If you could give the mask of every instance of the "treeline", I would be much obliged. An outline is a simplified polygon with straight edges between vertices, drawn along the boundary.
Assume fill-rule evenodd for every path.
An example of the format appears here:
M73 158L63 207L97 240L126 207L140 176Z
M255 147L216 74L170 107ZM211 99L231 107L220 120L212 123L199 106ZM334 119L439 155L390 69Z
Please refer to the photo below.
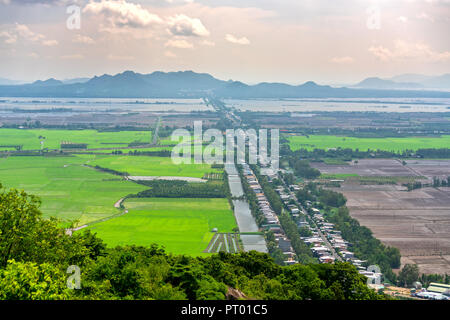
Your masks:
M387 299L384 295L377 294L366 286L366 278L358 273L356 268L347 263L312 265L296 265L284 267L277 265L269 255L254 251L236 254L222 253L204 257L196 257L169 254L156 245L145 247L132 246L109 248L95 235L88 230L79 231L70 236L60 226L60 220L42 218L37 198L16 190L4 190L0 195L0 279L0 300L52 300L69 299L80 300L155 299L160 300L183 299L199 300L224 299L261 299L336 300ZM70 290L66 284L73 273L67 273L69 266L77 266L80 271L80 289Z
M335 207L340 207L345 205L347 200L344 196L343 194L331 190L320 188L319 193L318 200L328 206Z
M313 258L312 252L308 246L300 238L301 236L297 224L293 221L291 216L287 213L283 212L279 217L281 225L287 236L291 240L291 244L297 256L298 261L305 264L310 263L317 263L317 260Z
M129 197L142 198L158 197L167 198L223 198L227 197L227 190L225 187L224 183L215 181L209 181L204 183L190 182L173 180L154 180L150 181L137 181L141 184L151 188L140 192Z
M373 150L369 149L364 151L358 149L344 148L339 147L335 149L317 149L310 150L303 148L293 151L292 151L287 143L280 146L280 156L292 156L298 159L308 159L315 162L322 162L324 158L339 159L346 161L350 161L353 159L376 158L435 158L450 159L450 148L429 149L407 150L399 151Z
M166 157L171 157L171 151L169 150L148 151L143 151L133 150L134 151L129 151L128 154L132 156L147 156Z
M84 164L86 165L84 166L92 167L100 171L101 171L115 175L122 176L129 176L129 173L127 172L123 172L108 168L99 166L99 165L92 166Z
M283 158L283 160L287 160L289 164L289 167L294 171L294 175L300 177L308 179L314 179L318 178L321 174L319 170L316 169L311 167L308 160L302 160L299 156L293 155L295 156L288 156Z
M364 226L361 226L358 221L350 216L349 211L347 207L340 207L334 215L329 216L328 221L334 223L337 230L340 230L343 238L351 243L354 254L362 260L366 260L369 265L375 264L379 266L384 276L394 283L396 282L396 276L392 271L392 269L400 268L400 260L401 256L399 250L396 248L386 246L373 236L371 230Z

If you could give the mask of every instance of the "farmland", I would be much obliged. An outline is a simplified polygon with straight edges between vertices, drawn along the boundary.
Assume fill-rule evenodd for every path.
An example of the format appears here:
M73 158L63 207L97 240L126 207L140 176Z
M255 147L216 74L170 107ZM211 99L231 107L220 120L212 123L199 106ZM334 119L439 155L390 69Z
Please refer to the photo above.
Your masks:
M396 138L361 138L340 136L320 135L298 136L298 135L288 137L289 145L292 150L298 150L303 148L309 150L318 149L347 148L355 150L358 149L361 151L374 150L380 149L379 150L399 152L406 150L416 150L422 148L448 148L450 145L450 136L446 135L439 137L418 137Z
M322 163L312 163L312 166L320 170L323 174L321 178L341 178L346 181L334 190L343 194L348 199L347 203L351 216L355 218L363 225L371 229L375 236L387 245L396 247L400 250L402 257L402 265L409 263L416 263L422 273L449 273L450 249L450 216L450 188L446 187L433 188L427 187L408 192L398 181L408 178L420 180L431 184L433 176L444 177L450 176L450 160L407 160L405 165L393 159L361 159L357 164L351 163L344 165L329 165Z
M65 130L43 129L10 129L2 128L0 131L0 146L13 145L22 145L24 150L35 150L41 148L40 140L44 141L43 147L51 149L59 149L62 141L68 141L72 143L80 143L87 144L87 149L102 148L106 148L127 147L129 143L135 142L146 143L150 143L152 135L151 131L124 131L100 132L96 130ZM2 146L1 150L9 149ZM40 137L45 137L45 139L40 139Z
M96 165L122 172L126 172L133 176L176 176L201 178L206 174L212 172L221 172L220 170L214 169L213 170L209 164L175 164L170 157L158 157L136 156L111 156L113 155L103 156L99 155L89 162L89 165L95 166Z
M173 253L180 253L192 255L205 255L204 251L213 236L212 229L217 228L219 232L231 232L236 226L234 215L229 206L227 199L196 199L143 198L139 199L127 199L123 204L128 211L125 215L91 226L91 230L96 233L110 246L130 244L145 245L156 243L165 246L166 250Z
M22 157L0 158L0 182L6 187L11 187L22 189L31 194L39 196L42 201L41 209L46 217L54 216L64 220L79 220L81 224L104 218L121 212L113 206L119 199L131 193L136 193L146 188L134 183L120 179L110 174L104 173L82 165L87 159L66 156L58 157L32 157L24 156Z

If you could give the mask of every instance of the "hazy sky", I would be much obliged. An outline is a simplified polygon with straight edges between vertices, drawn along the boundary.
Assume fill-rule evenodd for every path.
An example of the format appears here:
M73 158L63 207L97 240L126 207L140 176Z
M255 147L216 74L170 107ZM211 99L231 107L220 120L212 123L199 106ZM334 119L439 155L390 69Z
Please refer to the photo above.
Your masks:
M209 73L223 80L233 79L251 83L265 81L280 81L298 84L311 80L321 83L353 83L369 76L388 77L404 73L417 73L436 75L450 72L450 0L210 0L99 0L95 1L71 0L0 0L0 77L24 80L45 79L51 77L59 79L118 73L127 70L148 73L158 70L165 71L190 70ZM76 9L67 14L68 6L78 4L81 25L77 28Z

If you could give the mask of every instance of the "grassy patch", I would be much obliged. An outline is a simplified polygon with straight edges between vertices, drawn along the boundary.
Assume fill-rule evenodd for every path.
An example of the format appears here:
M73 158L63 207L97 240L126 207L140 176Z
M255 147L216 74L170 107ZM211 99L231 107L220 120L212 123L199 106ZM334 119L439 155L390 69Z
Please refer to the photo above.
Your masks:
M293 150L304 148L308 150L318 149L343 148L358 149L362 151L373 150L395 151L396 152L406 150L416 150L422 148L443 148L450 147L450 135L445 135L438 138L436 137L417 137L395 138L362 138L337 136L319 135L312 135L308 136L292 136L288 137L290 148Z
M131 244L144 245L155 243L163 245L168 252L193 255L203 255L207 253L202 253L208 245L214 233L210 231L217 227L219 232L231 232L236 225L234 216L227 199L189 199L155 198L142 198L138 199L127 199L124 204L129 211L127 214L92 226L91 229L110 246Z
M216 169L212 169L210 165L206 164L175 164L170 157L158 157L136 156L96 156L94 160L89 161L89 165L98 165L102 167L109 168L117 171L126 172L134 176L176 176L201 178L206 174L212 172L220 173L223 170Z
M104 218L121 212L113 206L119 199L131 193L136 193L146 189L145 187L131 182L122 180L113 175L105 173L83 166L85 159L78 157L50 157L12 157L0 159L0 182L6 187L12 187L24 190L41 198L42 202L41 210L45 216L55 216L64 220L79 220L81 224Z
M150 131L131 131L109 132L99 132L95 130L64 130L42 129L14 129L2 128L0 131L0 145L23 145L23 150L37 149L41 148L39 136L45 137L44 142L44 148L55 149L59 149L62 141L69 141L73 143L85 143L89 149L98 148L106 148L125 147L132 142L151 142L152 134Z

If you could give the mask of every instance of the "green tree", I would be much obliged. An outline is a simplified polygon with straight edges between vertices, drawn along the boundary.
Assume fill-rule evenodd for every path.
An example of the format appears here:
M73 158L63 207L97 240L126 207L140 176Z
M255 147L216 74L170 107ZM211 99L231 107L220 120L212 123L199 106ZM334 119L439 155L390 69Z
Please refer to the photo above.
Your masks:
M419 269L417 265L418 264L406 264L402 269L399 274L398 278L400 286L410 287L416 281L418 281L419 277Z
M67 299L69 295L66 283L66 275L56 267L46 263L40 265L30 262L17 262L13 260L9 260L5 269L0 271L0 300L56 300Z

